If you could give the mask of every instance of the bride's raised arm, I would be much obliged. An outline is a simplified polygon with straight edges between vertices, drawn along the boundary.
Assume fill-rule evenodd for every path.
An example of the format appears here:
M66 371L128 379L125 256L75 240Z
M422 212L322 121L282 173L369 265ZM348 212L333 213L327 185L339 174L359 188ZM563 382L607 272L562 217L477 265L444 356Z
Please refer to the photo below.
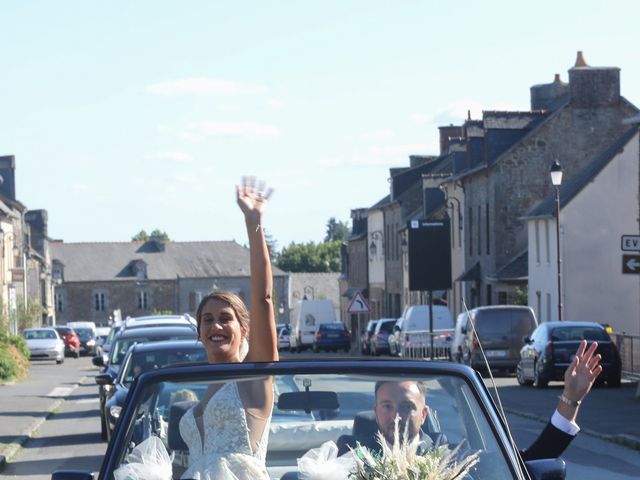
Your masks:
M251 309L250 313L251 319L249 334L249 351L245 361L277 361L279 358L277 346L277 337L272 295L273 285L271 262L264 232L264 212L272 190L266 189L264 183L258 182L252 177L243 177L241 185L237 187L237 201L244 215L249 240L250 256Z

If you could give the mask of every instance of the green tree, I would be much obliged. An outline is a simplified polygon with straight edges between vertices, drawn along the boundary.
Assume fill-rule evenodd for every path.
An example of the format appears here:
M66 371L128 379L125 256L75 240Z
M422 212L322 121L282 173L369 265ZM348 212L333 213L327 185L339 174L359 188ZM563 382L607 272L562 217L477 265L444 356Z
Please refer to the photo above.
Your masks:
M149 239L149 235L147 233L143 228L142 230L132 237L132 241L146 241Z
M292 272L337 272L341 271L341 257L340 255L341 241L337 241L319 243L311 242L297 244L293 242L287 247L284 247L279 255L277 265L281 269Z
M515 290L515 295L514 304L517 305L528 305L528 293L526 288L516 287Z
M347 222L343 222L335 219L335 217L331 217L327 222L326 235L324 241L325 242L342 241L346 241L350 234L351 230Z
M132 237L132 241L147 241L153 239L155 239L166 242L170 241L170 238L167 233L159 229L155 229L149 234L143 229Z

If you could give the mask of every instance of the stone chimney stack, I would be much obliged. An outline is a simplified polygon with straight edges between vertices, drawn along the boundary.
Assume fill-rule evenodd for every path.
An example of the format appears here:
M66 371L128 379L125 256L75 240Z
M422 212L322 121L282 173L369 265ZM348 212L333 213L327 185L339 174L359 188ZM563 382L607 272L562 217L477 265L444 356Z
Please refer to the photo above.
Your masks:
M592 67L587 64L581 51L579 51L577 55L575 66L569 70L569 79L570 101L573 106L580 108L589 108L613 106L617 106L620 101L620 69L616 67Z
M559 74L555 74L554 81L548 84L535 85L530 88L531 104L531 110L548 110L553 101L569 92L569 84L562 82Z
M457 138L463 136L463 131L462 126L455 126L451 124L448 126L443 126L439 127L440 143L440 155L448 154L448 150L450 142L449 139L452 138Z
M41 256L46 257L46 252L45 243L47 242L48 234L48 215L46 210L42 209L38 210L28 210L25 215L25 220L29 226L30 232L30 239L31 247L35 249Z
M15 156L0 156L0 194L15 202L16 199L15 186Z

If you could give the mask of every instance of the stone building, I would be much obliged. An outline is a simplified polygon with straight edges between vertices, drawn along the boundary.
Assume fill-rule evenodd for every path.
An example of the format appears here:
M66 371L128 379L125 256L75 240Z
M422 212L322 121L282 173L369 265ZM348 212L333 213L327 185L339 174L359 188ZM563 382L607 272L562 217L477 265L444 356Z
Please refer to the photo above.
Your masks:
M144 242L71 243L54 242L51 246L55 291L55 307L58 323L83 320L92 321L100 325L108 325L115 315L128 316L140 316L160 312L187 313L194 315L200 301L209 291L217 289L231 291L237 294L250 306L251 300L249 250L233 241L189 242L167 242L154 239ZM284 315L288 313L288 275L274 266L273 270L275 297L282 302Z

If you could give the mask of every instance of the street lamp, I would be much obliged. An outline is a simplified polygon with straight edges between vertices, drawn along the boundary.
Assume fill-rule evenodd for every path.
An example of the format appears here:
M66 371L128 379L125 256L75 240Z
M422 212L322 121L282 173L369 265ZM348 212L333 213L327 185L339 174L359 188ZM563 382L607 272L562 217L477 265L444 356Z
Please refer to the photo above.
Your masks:
M561 266L560 243L560 188L562 181L563 171L561 166L556 159L551 166L550 171L551 181L555 188L556 220L556 232L557 254L557 283L558 305L558 320L562 322L562 308L563 310L561 291Z

